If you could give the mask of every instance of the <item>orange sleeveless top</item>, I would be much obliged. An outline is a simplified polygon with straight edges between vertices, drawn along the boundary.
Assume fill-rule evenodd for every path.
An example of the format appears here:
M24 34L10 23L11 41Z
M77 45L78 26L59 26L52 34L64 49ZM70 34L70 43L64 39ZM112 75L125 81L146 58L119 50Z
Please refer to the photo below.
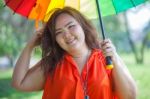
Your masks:
M53 76L49 76L47 77L43 93L42 99L84 99L85 93L84 95L83 84L87 76L87 71L88 73L87 84L87 93L89 97L89 99L118 99L116 94L113 91L112 77L111 70L106 70L105 67L105 59L101 51L96 49L95 48L92 52L90 57L84 67L80 76L79 71L77 65L73 59L69 54L65 54L64 58L62 60L57 66L54 72ZM87 65L88 67L88 72L87 70Z

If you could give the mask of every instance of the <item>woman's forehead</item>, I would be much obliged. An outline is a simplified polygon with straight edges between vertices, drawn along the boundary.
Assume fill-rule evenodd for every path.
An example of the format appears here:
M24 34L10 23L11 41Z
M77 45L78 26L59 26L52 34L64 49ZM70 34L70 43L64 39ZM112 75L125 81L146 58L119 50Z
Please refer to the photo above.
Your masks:
M77 23L76 19L72 16L68 14L64 13L62 14L60 14L56 19L56 28L60 26L64 26L69 23Z
M74 17L69 14L65 13L60 14L56 19L56 23L58 21L63 21L72 20L76 20Z

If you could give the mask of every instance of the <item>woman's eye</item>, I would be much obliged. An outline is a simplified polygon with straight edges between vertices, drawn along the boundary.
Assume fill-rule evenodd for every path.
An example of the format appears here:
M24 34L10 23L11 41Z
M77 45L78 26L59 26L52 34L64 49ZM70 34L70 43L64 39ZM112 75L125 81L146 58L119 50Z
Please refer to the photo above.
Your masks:
M61 32L63 31L59 31L54 34L56 35L63 33Z
M75 27L75 25L69 25L68 29L69 27L69 29Z

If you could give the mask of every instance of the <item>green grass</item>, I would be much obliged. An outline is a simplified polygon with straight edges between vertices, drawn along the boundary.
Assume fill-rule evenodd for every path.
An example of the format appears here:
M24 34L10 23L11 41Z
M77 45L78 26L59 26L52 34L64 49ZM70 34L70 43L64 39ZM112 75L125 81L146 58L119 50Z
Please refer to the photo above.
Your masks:
M130 73L131 71L131 74L135 80L138 87L138 98L136 99L149 99L150 97L150 91L149 93L150 87L150 76L149 78L150 72L150 63L149 59L150 51L146 51L144 64L136 64L134 58L132 54L121 54L121 56L127 65L127 68L128 66ZM11 87L11 81L12 69L8 69L10 70L0 70L0 99L41 99L42 95L42 92L35 92L31 93L30 91L30 93L20 92Z
M27 92L22 92L18 91L13 88L12 89L11 82L12 69L8 69L10 70L0 70L0 99L41 99L42 95L42 92L31 92L33 93L29 92L31 93Z
M138 95L137 99L149 99L150 97L150 91L149 93L150 87L150 76L149 78L150 74L150 50L146 50L145 53L145 57L144 55L145 61L144 59L144 64L136 64L136 63L132 54L127 54L129 55L125 54L122 54L121 56L127 65L128 68L131 74L135 80L138 88Z

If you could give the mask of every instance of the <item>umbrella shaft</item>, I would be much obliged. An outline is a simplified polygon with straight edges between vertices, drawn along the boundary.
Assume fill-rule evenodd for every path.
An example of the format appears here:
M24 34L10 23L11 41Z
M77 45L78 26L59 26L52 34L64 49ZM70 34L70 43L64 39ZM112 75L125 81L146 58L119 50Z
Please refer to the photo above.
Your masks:
M99 2L100 1L96 0L97 11L98 11L99 22L101 29L103 40L106 38L104 30L104 28L102 20L101 12Z

